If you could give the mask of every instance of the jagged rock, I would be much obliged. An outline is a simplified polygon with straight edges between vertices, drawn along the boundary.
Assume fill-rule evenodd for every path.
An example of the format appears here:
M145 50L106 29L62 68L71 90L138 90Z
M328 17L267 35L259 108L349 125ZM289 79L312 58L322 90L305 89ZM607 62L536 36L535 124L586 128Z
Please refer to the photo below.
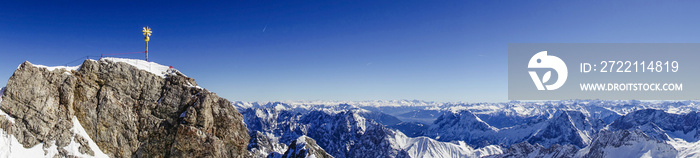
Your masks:
M461 140L464 141L468 144L478 147L482 147L487 146L493 143L494 137L498 131L496 128L492 127L468 110L464 110L457 112L447 112L440 116L434 121L433 125L423 132L423 135L433 138L440 141L457 141Z
M165 78L123 62L86 60L77 71L73 70L57 69L51 71L45 68L37 67L28 62L22 63L10 79L3 95L1 109L9 113L16 121L10 128L2 128L6 131L11 131L25 147L31 147L39 143L55 141L57 146L61 148L69 144L72 137L71 130L71 117L76 116L88 134L102 151L113 157L245 157L250 155L246 149L249 138L248 132L242 121L242 117L228 100L221 98L205 89L197 87L194 79L187 77L175 70L170 70ZM93 151L84 142L80 150L89 153ZM5 118L0 117L0 122L7 122ZM181 117L184 112L190 114Z
M61 69L54 71L49 71L44 68L34 67L30 62L24 62L8 81L0 108L15 118L15 123L9 128L2 128L7 132L14 134L24 147L28 148L43 142L48 142L55 140L56 145L60 147L68 145L72 136L69 130L72 125L70 121L72 115L68 109L73 109L70 105L64 104L60 101L59 92L60 85L74 76L64 73L66 70Z
M522 142L515 144L511 145L505 153L500 155L493 155L488 157L504 158L508 158L533 157L538 157L561 158L567 158L574 157L579 148L575 146L570 144L564 145L555 144L548 148L546 148L538 144L531 144L527 142Z
M291 142L304 135L315 139L317 144L324 149L327 153L336 157L395 157L400 150L393 137L397 132L393 131L374 121L363 118L358 111L342 111L338 113L328 113L321 111L311 111L307 113L301 113L271 108L266 108L262 109L252 109L242 110L245 115L249 130L269 134L274 138L256 137L260 142L270 141L270 144L280 143L291 144ZM260 144L251 144L250 148L254 151L267 151L274 146L267 146ZM275 149L268 157L274 157L280 152Z
M508 146L524 141L527 141L532 144L539 144L547 148L552 145L557 144L571 144L575 145L579 148L585 147L590 141L592 136L601 128L605 125L602 120L589 118L581 112L564 110L555 113L552 118L546 119L542 118L532 120L527 123L505 128L498 129L493 127L468 110L463 110L456 112L447 112L440 116L428 129L422 134L440 141L464 141L468 144L477 148L488 146L488 145L501 144Z
M632 130L634 131L624 130L612 131L606 130L602 130L590 145L583 150L589 152L581 154L586 158L622 157L620 156L629 157L642 157L646 156L651 157L657 157L670 158L678 156L678 151L672 146L660 140L655 139L648 136L639 130Z
M612 130L629 130L640 129L647 135L659 140L670 140L665 136L657 130L661 130L686 134L693 134L691 138L700 139L700 128L700 114L696 111L692 111L685 114L676 114L664 112L663 110L651 109L645 109L632 112L624 116L620 117L609 125Z
M323 158L330 158L334 157L325 152L322 148L317 145L315 140L306 136L300 136L300 137L293 141L292 142L289 146L288 150L282 155L282 158L304 158L308 157Z
M94 151L90 148L86 139L79 135L77 135L76 134L75 139L78 144L80 144L79 151L81 153L87 154L89 155L93 155L94 157Z
M257 131L251 131L251 137L250 142L248 148L251 152L254 157L270 157L270 155L279 154L277 155L281 156L280 152L288 150L287 149L287 145L285 144L274 142L270 140L271 139L262 133L263 132ZM270 153L274 153L275 154L270 154Z
M428 125L418 122L402 122L392 126L386 126L390 128L399 130L406 134L407 136L411 137L415 137L422 136L423 131L427 130L429 127Z
M573 144L580 148L582 148L589 144L592 136L594 135L598 128L601 128L604 123L600 120L589 121L587 117L583 113L576 111L561 111L552 118L546 121L547 124L539 131L526 140L533 144L539 144L545 147L549 147L555 144Z

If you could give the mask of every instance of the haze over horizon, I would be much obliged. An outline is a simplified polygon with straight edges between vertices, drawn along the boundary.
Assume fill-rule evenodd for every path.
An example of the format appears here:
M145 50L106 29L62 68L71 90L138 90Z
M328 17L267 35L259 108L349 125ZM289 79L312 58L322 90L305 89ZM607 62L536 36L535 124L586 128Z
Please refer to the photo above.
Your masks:
M75 3L32 1L9 1L0 5L0 83L3 87L18 65L25 61L48 66L63 65L75 66L81 62L70 62L85 56L143 51L145 47L141 27L150 26L153 30L149 47L151 61L172 66L196 80L198 84L230 100L250 101L324 100L355 101L409 99L442 102L507 102L507 55L508 43L700 43L700 19L687 15L700 15L697 1L682 3L665 3L658 1L583 1L577 2L511 1L507 3L491 1L455 1L436 3L429 1L404 1L400 3L367 1L302 3L269 1L192 3L187 1L167 1L87 2ZM116 57L143 59L143 54Z

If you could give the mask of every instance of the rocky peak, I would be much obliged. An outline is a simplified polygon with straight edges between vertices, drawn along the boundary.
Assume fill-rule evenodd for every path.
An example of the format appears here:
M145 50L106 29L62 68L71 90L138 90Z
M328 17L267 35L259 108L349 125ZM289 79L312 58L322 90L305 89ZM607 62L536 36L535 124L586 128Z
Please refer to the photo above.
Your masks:
M79 69L49 68L34 65L28 62L22 63L9 80L7 86L0 109L8 113L16 121L9 127L2 127L5 131L15 136L22 145L30 147L40 143L47 143L55 142L61 156L71 156L62 149L73 139L71 118L76 117L89 136L104 153L112 157L243 157L249 155L246 147L250 137L241 116L228 100L219 97L215 94L197 86L194 80L175 70L153 63L137 60L102 59L98 61L86 59ZM8 123L7 119L0 117L0 123ZM158 69L163 74L154 73L153 69Z
M463 110L455 113L447 113L439 117L434 123L437 127L442 128L463 128L475 130L488 131L497 131L497 128L492 127L482 120L477 116L471 112L467 110Z
M325 152L322 148L317 145L315 140L309 137L305 136L301 136L295 140L291 142L288 149L282 156L282 158L304 158L308 157L323 158L332 158L332 156Z
M483 121L477 116L467 110L463 110L458 112L448 112L442 115L424 132L424 136L430 137L440 141L455 141L462 140L469 144L478 147L483 147L491 144L493 140L493 136L499 131L495 128Z
M591 140L591 136L593 136L597 130L593 128L595 126L586 117L583 113L576 111L561 111L551 119L547 120L545 126L539 131L533 134L528 140L529 143L537 143L546 147L556 144L573 144L580 148L585 147ZM598 121L602 123L602 120Z
M643 156L652 157L676 157L678 151L672 146L662 141L651 138L639 130L620 130L616 131L602 130L600 132L590 145L581 151L587 151L587 153L578 153L586 157L645 157Z
M536 157L541 157L562 158L566 158L575 157L575 155L578 150L578 148L573 145L568 144L564 145L555 144L548 148L543 147L539 144L531 144L527 142L523 142L511 145L508 149L505 154L500 155L488 156L491 157L501 158L505 158Z
M661 130L686 134L691 134L696 133L690 137L694 139L686 139L689 141L700 138L700 132L696 132L700 129L700 113L695 112L691 112L684 114L678 114L668 113L662 110L650 109L636 111L624 116L620 117L609 125L612 130L623 130L621 129L631 130L646 126L651 128L641 129L646 134L656 138L661 138L661 140L666 140L665 138L656 136L658 132L654 132ZM652 130L656 128L659 130Z

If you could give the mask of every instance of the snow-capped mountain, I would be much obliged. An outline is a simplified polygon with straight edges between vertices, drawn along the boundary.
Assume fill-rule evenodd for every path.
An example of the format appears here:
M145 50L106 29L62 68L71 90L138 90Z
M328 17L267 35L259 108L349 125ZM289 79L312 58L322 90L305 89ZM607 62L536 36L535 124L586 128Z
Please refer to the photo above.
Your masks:
M417 137L413 138L399 138L397 139L405 142L400 142L402 151L400 153L397 157L452 157L456 158L463 157L481 157L491 155L502 154L502 147L493 145L477 149L471 147L462 141L453 142L449 143L445 142L441 142L427 137Z
M588 147L582 149L575 155L585 157L639 157L670 158L678 156L678 151L671 145L663 141L654 139L646 135L642 132L638 130L629 131L629 130L610 131L606 130L602 130Z
M258 148L264 149L269 152L259 152L263 155L273 152L282 153L286 151L287 145L300 136L305 135L318 141L319 146L332 155L338 157L370 157L377 156L400 157L594 157L620 156L608 152L625 153L635 156L680 157L698 157L700 147L697 134L698 124L698 106L696 101L670 102L610 101L589 101L571 100L572 101L488 103L448 103L414 104L419 101L410 101L398 102L412 105L396 106L397 101L354 104L350 102L281 102L259 103L235 102L234 104L243 114L250 131L262 136L268 141L280 144L261 147L248 146L254 151ZM368 150L356 150L360 147L391 154L379 155L357 155ZM371 146L363 145L365 143L378 144ZM410 137L403 133L410 132ZM385 103L391 105L381 106Z
M500 153L501 148L497 146L490 146L478 149L474 149L468 146L463 142L459 143L441 142L426 137L416 138L409 138L401 132L387 127L374 120L383 118L371 116L384 116L367 110L358 109L347 106L350 110L306 109L291 108L286 105L278 103L267 104L267 108L250 108L250 106L237 106L244 116L252 137L249 148L255 155L259 157L280 155L289 150L290 146L285 144L290 144L301 136L307 136L315 140L318 145L331 155L335 157L424 157L430 155L437 157L449 155L456 157L470 156L475 157Z
M572 145L563 145L555 144L548 148L546 148L538 144L531 144L527 142L523 142L511 145L504 153L505 154L487 156L490 157L502 157L512 158L535 157L558 158L567 158L574 157L579 150L576 146Z
M486 146L494 143L495 136L498 132L497 128L492 127L468 110L462 110L464 111L446 113L438 118L433 125L429 127L427 131L424 132L424 135L442 141L464 141L471 145L480 146Z
M625 130L641 129L648 135L661 135L661 137L656 139L669 140L669 138L662 135L667 134L671 137L681 138L687 141L696 141L700 139L700 133L697 132L700 130L700 113L695 112L695 111L683 114L674 114L665 112L661 110L651 109L646 109L633 112L619 118L614 123L610 124L610 128L616 130L627 129ZM657 129L659 130L643 130L650 125L652 129Z
M315 140L306 136L300 136L300 137L290 143L289 148L280 156L279 157L283 158L298 158L302 157L317 158L332 158L332 156L327 153L320 147L316 144ZM271 155L267 157L277 157L279 156L275 155Z
M499 129L491 126L467 110L464 110L457 113L448 113L438 118L430 128L424 132L424 135L442 141L465 141L470 145L479 147L494 144L499 144L507 146L524 141L531 143L536 143L548 147L555 144L572 144L579 147L583 147L590 142L592 136L597 130L602 128L605 124L600 120L591 122L587 117L580 112L576 111L560 111L548 119L536 119L524 124Z

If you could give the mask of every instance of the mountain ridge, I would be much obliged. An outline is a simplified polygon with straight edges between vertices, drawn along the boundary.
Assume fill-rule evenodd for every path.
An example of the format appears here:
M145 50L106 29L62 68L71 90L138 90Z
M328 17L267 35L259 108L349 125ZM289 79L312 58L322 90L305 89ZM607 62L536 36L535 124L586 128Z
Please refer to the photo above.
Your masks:
M0 146L1 156L27 156L20 153L40 154L31 157L75 156L88 157L209 157L393 157L613 157L615 153L625 153L638 156L673 157L700 157L698 101L658 102L583 100L533 102L481 103L443 103L415 100L368 101L318 101L253 103L227 100L197 85L194 80L174 69L150 62L132 59L106 58L99 60L87 60L78 67L46 67L25 62L18 67L5 88L0 89L0 127L1 141L9 144Z
M394 137L401 135L405 138L394 138L398 151L396 157L454 157L459 154L463 157L606 157L614 156L606 153L612 151L624 153L668 157L696 157L700 156L695 150L700 150L695 134L695 112L698 107L697 101L668 102L613 101L586 101L574 100L555 102L527 102L456 104L446 104L439 106L410 106L404 107L388 106L384 107L356 105L345 103L340 103L327 106L319 105L310 105L302 103L289 104L281 102L251 106L243 106L239 104L253 104L238 102L233 104L239 109L278 111L273 113L265 112L255 112L262 117L274 116L278 113L294 113L298 115L308 115L313 112L320 114L339 114L349 111L355 111L361 113L386 113L394 116L400 111L411 114L403 116L418 116L435 119L423 133L408 137L403 134L401 128L392 128ZM494 127L480 117L489 117L488 121L509 121L510 126ZM469 147L454 151L450 144L462 145ZM476 154L475 150L496 149L486 154ZM412 145L404 145L408 140L423 140ZM410 123L411 118L396 117L405 123ZM251 118L251 112L243 112L246 119ZM379 118L364 117L369 121L375 121ZM407 146L424 146L419 149L405 147ZM323 119L314 119L319 123L328 122ZM424 115L420 112L428 114L441 114L438 116ZM450 133L458 137L445 137ZM634 119L635 115L645 119ZM282 121L274 124L287 124ZM454 128L451 130L445 130L441 128ZM358 115L363 117L373 115ZM613 146L604 144L618 144ZM619 126L632 123L628 126ZM637 123L633 120L643 121ZM274 135L275 131L268 133ZM322 138L311 136L315 139Z

